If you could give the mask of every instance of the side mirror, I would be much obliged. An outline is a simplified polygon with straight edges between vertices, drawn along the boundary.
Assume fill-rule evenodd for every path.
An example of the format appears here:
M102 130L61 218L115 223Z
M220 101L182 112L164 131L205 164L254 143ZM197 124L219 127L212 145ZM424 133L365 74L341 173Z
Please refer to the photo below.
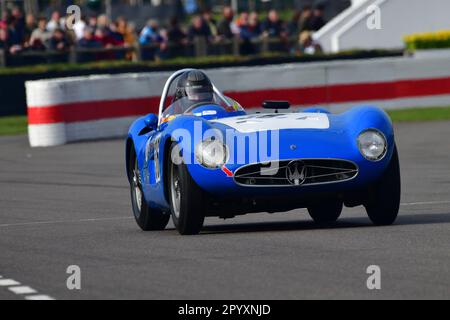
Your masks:
M158 125L158 117L154 114L148 114L145 118L145 123L148 129L152 130L156 130L156 129Z
M262 105L263 108L266 109L273 109L277 110L274 112L278 113L278 109L289 109L290 107L290 106L289 102L285 101L264 101Z

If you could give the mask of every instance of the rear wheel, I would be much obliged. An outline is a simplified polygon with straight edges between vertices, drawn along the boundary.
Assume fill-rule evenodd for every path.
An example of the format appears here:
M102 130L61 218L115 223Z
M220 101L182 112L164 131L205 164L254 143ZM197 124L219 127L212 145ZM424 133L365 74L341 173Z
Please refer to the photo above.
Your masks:
M311 217L315 223L320 224L327 224L336 222L340 216L342 212L343 208L343 202L340 200L331 199L333 200L324 201L324 203L312 205L313 206L308 207L308 211Z
M369 217L375 225L390 225L394 223L398 215L400 205L401 191L401 183L400 168L397 148L395 147L393 156L386 170L381 178L370 188L368 200L365 207Z
M173 144L168 157L169 164L168 169L168 181L169 197L171 206L172 220L179 233L183 235L191 235L198 234L203 226L205 214L204 203L204 193L192 179L184 163L179 164L173 163L171 155L175 152L180 152L177 145Z
M142 181L139 170L137 158L133 151L130 156L130 188L132 207L135 219L140 228L145 231L149 231L164 230L166 227L171 216L157 209L151 208L148 205L145 199L142 188Z

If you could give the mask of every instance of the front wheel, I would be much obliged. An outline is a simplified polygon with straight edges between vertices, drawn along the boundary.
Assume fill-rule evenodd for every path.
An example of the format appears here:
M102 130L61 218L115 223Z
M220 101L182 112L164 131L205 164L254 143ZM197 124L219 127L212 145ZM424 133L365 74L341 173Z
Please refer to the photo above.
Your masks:
M320 224L327 224L336 222L340 216L342 212L343 208L343 202L340 200L336 200L328 200L323 203L313 205L308 207L308 211L311 217L315 223Z
M400 168L397 148L395 147L393 156L386 170L381 178L370 188L368 200L365 207L369 217L375 225L390 225L394 223L398 215L400 205L401 191L401 183Z
M171 216L157 209L149 207L145 199L142 189L142 182L139 168L137 158L132 151L130 162L130 188L132 207L135 219L140 228L145 231L150 231L165 230Z
M168 186L172 217L174 224L181 235L194 235L199 233L203 226L205 216L204 201L204 193L193 180L189 173L185 164L183 163L177 164L173 162L173 154L180 152L178 145L174 144L171 148L168 160L169 161L168 176ZM176 158L181 159L181 157Z

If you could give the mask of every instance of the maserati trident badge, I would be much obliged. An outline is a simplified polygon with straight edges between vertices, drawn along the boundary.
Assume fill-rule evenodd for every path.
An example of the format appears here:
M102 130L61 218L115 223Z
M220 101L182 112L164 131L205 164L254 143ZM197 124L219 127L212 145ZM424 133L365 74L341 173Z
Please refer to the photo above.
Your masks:
M286 168L286 176L288 181L293 185L294 185L298 186L303 184L306 178L306 168L303 162L302 161L294 160L289 163Z

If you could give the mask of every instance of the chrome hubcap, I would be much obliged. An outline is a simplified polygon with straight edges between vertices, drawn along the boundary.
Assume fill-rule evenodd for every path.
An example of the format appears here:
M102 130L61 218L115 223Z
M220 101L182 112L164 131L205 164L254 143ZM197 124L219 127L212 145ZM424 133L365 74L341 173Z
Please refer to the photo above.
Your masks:
M180 214L181 194L181 187L180 180L177 168L174 164L171 164L171 173L170 177L171 193L171 199L173 211L176 218L179 218Z
M137 161L133 173L133 182L134 194L137 208L139 211L140 212L141 211L142 201L141 180L140 179L139 170L137 166Z

